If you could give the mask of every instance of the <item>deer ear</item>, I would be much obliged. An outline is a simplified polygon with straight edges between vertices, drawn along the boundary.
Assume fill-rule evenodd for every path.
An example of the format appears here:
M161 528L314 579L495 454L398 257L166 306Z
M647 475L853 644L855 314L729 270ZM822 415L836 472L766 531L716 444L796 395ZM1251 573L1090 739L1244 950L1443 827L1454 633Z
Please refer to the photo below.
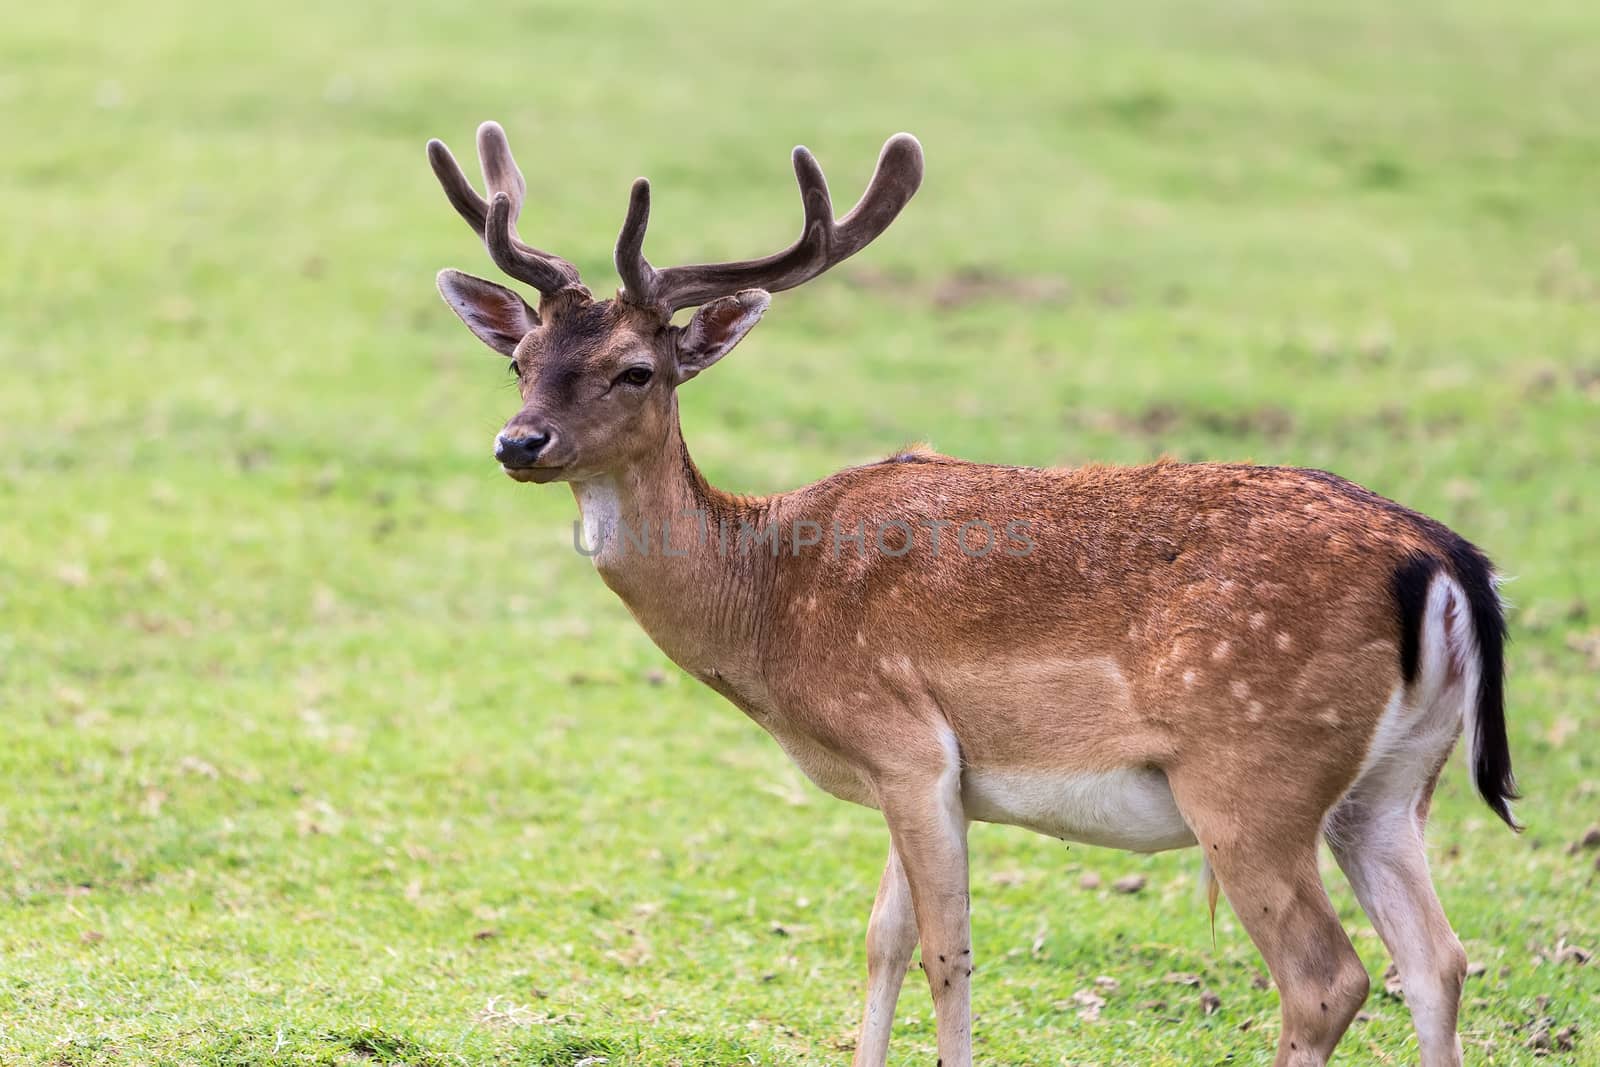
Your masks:
M540 321L536 312L512 290L492 282L448 268L440 272L437 278L437 285L446 302L476 336L491 348L508 357L513 356L516 346L527 333L538 327Z
M727 354L756 324L770 305L771 295L762 289L746 289L732 296L723 297L701 306L678 336L677 361L680 381L688 380Z

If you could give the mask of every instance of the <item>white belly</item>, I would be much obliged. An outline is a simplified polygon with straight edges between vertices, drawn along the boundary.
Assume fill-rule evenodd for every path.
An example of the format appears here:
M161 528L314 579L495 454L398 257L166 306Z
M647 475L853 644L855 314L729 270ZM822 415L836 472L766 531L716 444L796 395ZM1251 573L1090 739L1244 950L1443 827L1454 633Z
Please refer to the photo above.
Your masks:
M967 817L974 820L1020 826L1065 840L1138 852L1153 852L1196 845L1195 837L1179 812L1164 772L1150 768L1128 768L1105 772L1080 773L1031 770L988 770L968 766L962 773L962 797Z

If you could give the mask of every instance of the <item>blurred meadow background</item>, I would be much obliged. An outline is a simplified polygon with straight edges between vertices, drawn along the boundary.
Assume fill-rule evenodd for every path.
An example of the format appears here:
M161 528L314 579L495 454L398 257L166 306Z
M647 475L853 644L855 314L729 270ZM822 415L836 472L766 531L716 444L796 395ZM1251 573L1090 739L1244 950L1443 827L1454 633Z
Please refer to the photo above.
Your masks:
M1377 2L912 5L825 0L801 6L113 2L17 4L0 23L0 373L0 1062L7 1064L816 1064L847 1062L864 982L863 931L886 843L879 817L816 792L754 724L666 662L570 546L574 503L565 488L513 485L490 460L491 437L517 404L504 365L462 330L432 285L444 265L497 276L428 173L422 145L438 135L468 157L478 121L500 119L530 180L523 234L577 261L598 294L613 289L610 252L634 175L654 180L653 261L737 258L780 248L799 226L788 149L805 142L826 166L840 209L854 201L887 134L913 130L928 152L924 191L869 251L776 305L732 359L683 389L685 436L715 483L750 493L788 488L919 439L969 459L1036 464L1212 458L1327 467L1453 524L1511 575L1510 727L1529 831L1514 838L1473 797L1459 758L1446 773L1431 828L1436 881L1475 967L1461 1016L1469 1063L1600 1062L1600 832L1600 649L1600 10L1587 0ZM980 825L972 832L979 1060L996 1064L1269 1064L1279 1022L1257 955L1223 905L1213 946L1192 852L1137 858ZM1406 1007L1384 988L1385 950L1335 874L1334 897L1376 981L1340 1063L1415 1063ZM932 1063L933 1022L924 982L914 973L902 998L893 1063Z

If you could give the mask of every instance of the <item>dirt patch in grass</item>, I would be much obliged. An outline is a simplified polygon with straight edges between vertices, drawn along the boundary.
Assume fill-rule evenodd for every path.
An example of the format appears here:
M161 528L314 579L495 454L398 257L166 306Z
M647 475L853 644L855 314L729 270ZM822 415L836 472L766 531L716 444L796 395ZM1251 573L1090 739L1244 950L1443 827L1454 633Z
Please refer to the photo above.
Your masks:
M347 1048L359 1060L382 1064L406 1065L410 1067L441 1067L458 1064L459 1059L436 1051L406 1036L392 1033L376 1027L366 1027L346 1033L330 1032L324 1036L328 1043Z
M965 266L935 279L920 279L901 273L863 266L851 272L852 281L869 291L920 305L928 305L940 310L953 310L982 303L1010 303L1027 306L1062 305L1073 301L1075 289L1065 278L1051 275L1010 275L980 266ZM1100 301L1111 306L1125 302L1127 296L1119 287L1105 287Z
M1135 412L1110 411L1076 412L1072 418L1088 428L1154 440L1173 439L1203 433L1228 438L1263 438L1270 441L1281 441L1293 435L1297 424L1292 411L1272 405L1236 410L1194 409L1163 402L1149 405Z

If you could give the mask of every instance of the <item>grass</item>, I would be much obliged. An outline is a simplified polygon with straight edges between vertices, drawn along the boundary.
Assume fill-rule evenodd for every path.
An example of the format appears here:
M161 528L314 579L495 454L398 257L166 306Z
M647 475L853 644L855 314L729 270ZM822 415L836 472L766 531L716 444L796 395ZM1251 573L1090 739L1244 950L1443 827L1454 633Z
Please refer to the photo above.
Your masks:
M1473 961L1463 1020L1470 1061L1600 1063L1600 970L1561 946L1600 950L1597 853L1569 849L1600 814L1600 504L1600 219L1595 8L1589 3L987 4L921 13L911 5L818 2L801 9L415 4L94 5L69 0L18 7L0 32L0 246L10 266L0 288L0 1062L23 1064L783 1064L845 1061L864 983L862 934L885 843L878 817L816 793L754 725L668 665L570 547L571 494L509 484L489 460L489 439L514 406L503 373L440 304L430 280L442 265L493 273L426 173L421 144L435 134L464 150L479 119L504 121L531 177L524 232L572 256L601 290L630 178L651 174L657 199L650 253L658 263L766 252L797 224L786 149L807 142L847 203L888 132L913 129L929 152L926 189L872 251L778 305L736 355L684 391L686 435L708 475L730 489L784 489L920 438L972 459L1041 464L1207 457L1326 466L1453 524L1512 574L1511 731L1530 831L1513 838L1473 798L1459 761L1446 773L1432 828L1436 881ZM973 831L979 1057L1000 1064L1268 1063L1278 1022L1252 947L1224 908L1212 946L1192 854L1129 857L982 826ZM1379 984L1341 1062L1414 1063L1407 1013ZM924 989L907 983L893 1062L931 1062L934 1023ZM1338 880L1335 901L1376 977L1386 954ZM1137 896L1081 887L1088 874L1149 878ZM1096 1022L1078 1016L1099 975L1116 981Z

